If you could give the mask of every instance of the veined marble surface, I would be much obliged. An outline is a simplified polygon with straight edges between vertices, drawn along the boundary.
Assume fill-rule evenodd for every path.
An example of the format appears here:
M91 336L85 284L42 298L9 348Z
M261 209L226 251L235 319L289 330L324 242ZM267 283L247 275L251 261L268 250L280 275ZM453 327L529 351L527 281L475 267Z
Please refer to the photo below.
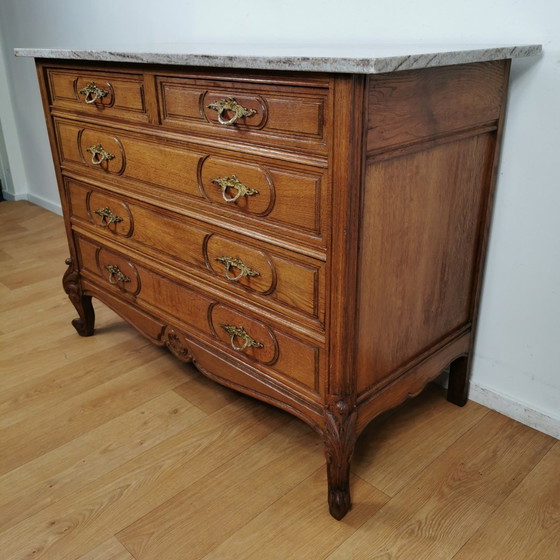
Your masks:
M145 47L100 49L27 48L15 48L15 56L93 61L146 63L247 69L373 74L431 67L540 55L542 49L541 45L516 45L510 46L488 45L370 45L310 46L253 45L153 44Z

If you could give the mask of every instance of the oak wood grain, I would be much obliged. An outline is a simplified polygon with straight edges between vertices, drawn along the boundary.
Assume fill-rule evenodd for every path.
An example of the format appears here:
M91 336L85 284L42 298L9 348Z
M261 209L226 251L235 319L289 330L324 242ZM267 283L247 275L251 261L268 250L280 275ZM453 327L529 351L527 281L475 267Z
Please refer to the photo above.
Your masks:
M171 391L167 392L91 430L83 429L77 437L8 472L0 478L0 531L3 531L65 497L79 491L91 480L105 474L131 460L204 417L205 413Z
M180 560L188 556L192 558L201 558L228 537L297 485L302 478L306 478L321 465L320 443L309 429L298 422L290 422L237 456L227 464L209 473L203 478L116 535L137 560L162 556L169 560ZM186 527L200 538L190 541L179 539ZM214 513L219 509L224 514L218 519ZM236 482L233 486L228 480L230 475ZM223 476L227 470L228 477Z
M553 438L516 424L496 413L490 412L477 424L454 443L332 554L328 556L329 560L353 558L353 560L368 559L430 560L434 558L452 558L546 454L555 442Z
M443 405L439 402L443 394L443 389L434 385L427 388L421 398L414 399L401 406L397 414L392 412L387 413L373 422L365 429L357 443L353 466L353 472L389 496L395 496L450 446L482 420L489 410L471 401L459 416L455 408L452 404Z
M100 544L201 478L239 454L239 448L249 447L287 421L285 415L279 412L271 416L267 406L261 404L256 410L255 403L245 400L233 403L211 416L211 420L195 423L191 427L153 447L146 452L87 484L76 497L70 494L0 534L0 542L7 557L19 560L35 552L35 557L57 558L61 560L75 557Z
M5 473L73 439L82 431L93 428L154 397L181 384L184 378L182 372L172 365L167 354L148 360L144 359L141 364L129 369L124 359L126 373L120 375L121 368L112 366L115 373L115 377L82 393L78 394L58 403L55 409L51 409L47 417L40 415L28 417L0 430L0 444L12 451L8 454L3 454L0 458L0 473ZM104 370L105 365L101 363L97 367Z
M320 513L325 494L326 474L324 468L320 468L244 526L235 532L205 556L203 560L236 560L240 558L258 560L264 557L272 559L283 559L324 558L336 547L338 543L345 540L351 535L390 498L355 475L351 478L354 491L354 506L342 523Z
M357 364L357 389L359 393L378 383L434 344L469 324L473 315L473 293L483 214L488 194L488 175L491 168L493 143L491 135L481 135L407 156L368 165L366 170L362 237L362 257L360 275Z
M82 555L75 560L135 560L133 556L129 553L117 539L114 537Z
M499 118L506 85L507 70L502 60L492 62L428 69L420 73L416 71L407 71L371 77L368 93L369 109L367 143L367 152L373 152L384 148L397 146L495 121Z
M555 560L560 552L560 479L557 474L560 463L560 442L556 443L520 484L502 503L453 558L457 560L465 560L484 557L490 560L505 558L521 558L529 560Z

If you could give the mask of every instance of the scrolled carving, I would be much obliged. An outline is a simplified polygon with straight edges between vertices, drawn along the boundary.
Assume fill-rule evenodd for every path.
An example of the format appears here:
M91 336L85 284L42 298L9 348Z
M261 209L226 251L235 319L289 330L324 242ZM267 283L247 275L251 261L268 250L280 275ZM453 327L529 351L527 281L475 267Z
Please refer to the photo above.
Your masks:
M74 266L72 258L69 258L64 261L69 266L63 277L62 283L64 290L78 313L80 317L73 320L72 324L80 336L91 336L94 332L95 315L93 307L91 303L91 296L84 295L81 287L79 271Z
M329 405L325 410L324 446L327 464L329 512L337 521L344 517L350 508L351 502L349 482L350 470L350 465L357 437L355 426L357 416L355 407L351 407L347 401L339 400Z
M192 355L186 345L186 341L184 336L176 331L172 328L166 327L162 336L162 341L172 354L182 361L187 362L192 362L193 358Z

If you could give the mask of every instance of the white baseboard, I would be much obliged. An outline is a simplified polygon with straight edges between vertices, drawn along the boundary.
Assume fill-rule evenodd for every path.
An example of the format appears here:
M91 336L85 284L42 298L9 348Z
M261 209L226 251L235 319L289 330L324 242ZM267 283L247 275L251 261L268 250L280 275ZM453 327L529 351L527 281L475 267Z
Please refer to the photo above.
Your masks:
M469 394L469 399L498 412L521 423L558 439L560 439L560 417L555 417L543 412L533 409L528 405L514 400L503 394L499 393L480 384L471 382Z
M29 193L26 198L30 202L37 205L42 207L50 211L59 215L62 215L62 208L59 202L53 202L37 195Z
M10 201L26 200L28 199L27 194L23 194L15 195L11 193L6 191L2 191L2 195L5 200Z
M25 200L37 205L59 215L62 215L62 210L61 206L59 202L53 202L49 200L34 194L28 193L15 195L11 193L3 191L3 195L6 200L14 201Z

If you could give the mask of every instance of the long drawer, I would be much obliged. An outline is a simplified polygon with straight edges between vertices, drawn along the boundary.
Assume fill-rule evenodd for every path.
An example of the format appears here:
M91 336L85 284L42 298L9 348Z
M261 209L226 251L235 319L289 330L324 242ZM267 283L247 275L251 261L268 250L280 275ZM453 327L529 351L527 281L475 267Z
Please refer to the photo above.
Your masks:
M326 247L324 216L326 212L327 182L323 170L295 164L288 165L261 158L252 158L233 152L220 151L212 152L196 145L167 142L148 135L135 134L63 120L54 119L61 166L102 183L108 188L118 191L127 191L134 196L151 197L206 214L228 224L230 228L269 232L272 237L287 237L318 247Z
M226 231L213 229L203 223L170 213L102 190L67 178L65 185L73 227L84 227L100 235L167 263L172 266L177 266L194 275L195 279L204 279L245 300L250 299L261 305L267 306L301 319L303 313L315 327L324 324L325 302L325 262L300 256L259 243L250 238Z
M78 256L81 274L86 278L98 283L106 290L157 316L163 315L172 318L188 332L217 345L235 360L247 364L273 379L279 377L285 382L315 393L319 390L319 372L320 348L312 343L301 340L272 325L265 318L257 317L202 293L184 283L174 280L159 267L158 271L139 264L123 254L107 248L95 241L76 235Z

